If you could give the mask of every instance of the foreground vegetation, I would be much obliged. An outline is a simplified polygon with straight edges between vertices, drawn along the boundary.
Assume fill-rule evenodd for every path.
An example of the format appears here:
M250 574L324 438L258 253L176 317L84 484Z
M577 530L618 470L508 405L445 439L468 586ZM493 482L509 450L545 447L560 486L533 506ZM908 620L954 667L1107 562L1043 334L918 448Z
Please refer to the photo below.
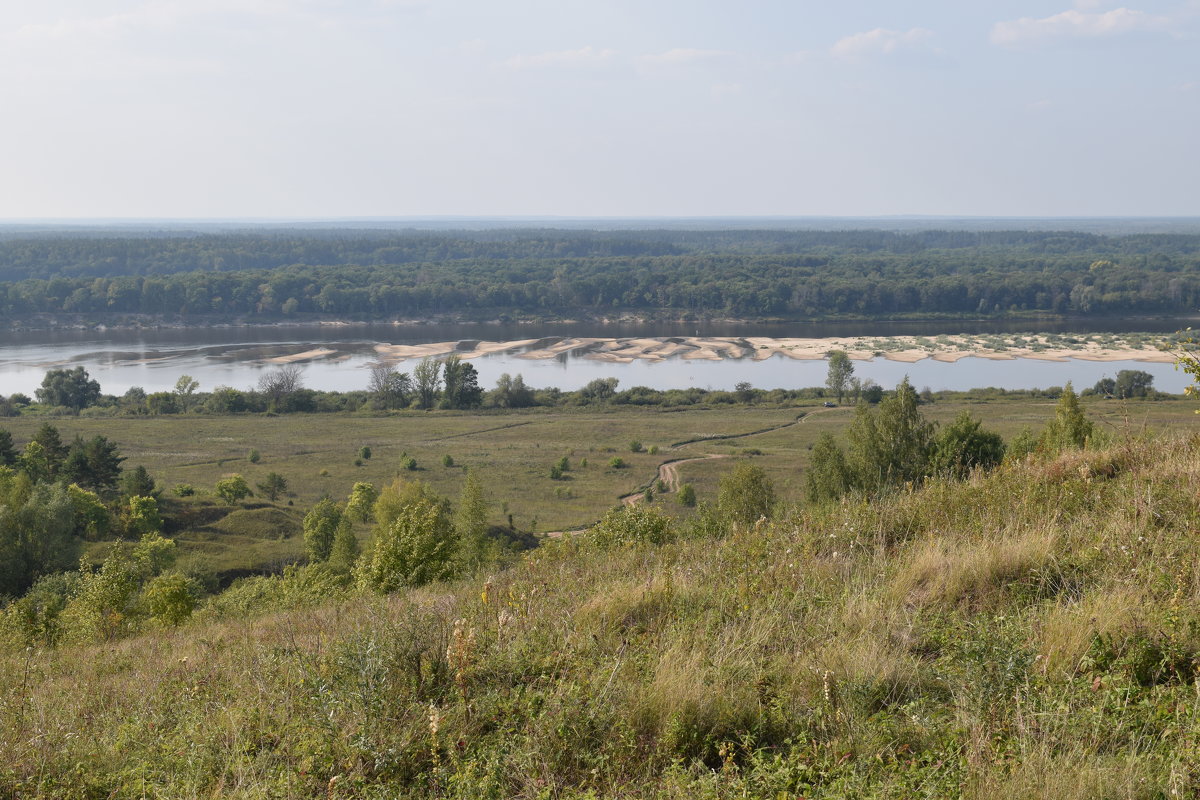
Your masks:
M730 411L529 411L482 429L479 415L440 413L373 418L389 434L407 422L433 443L519 434L525 454L489 473L473 456L468 471L447 451L435 471L458 475L453 495L413 476L415 457L391 440L353 446L358 417L314 416L347 463L345 494L284 477L275 444L237 458L276 469L249 482L241 473L214 472L211 492L180 482L169 497L143 467L123 468L112 425L189 427L197 444L208 425L295 437L306 416L105 420L106 432L66 439L48 423L0 442L0 542L11 601L0 613L0 793L16 796L637 797L919 796L1166 797L1200 792L1200 720L1193 709L1200 658L1200 579L1193 484L1200 475L1200 437L1136 425L1133 416L1183 404L1092 400L1089 410L1068 386L1051 407L1024 402L1038 429L1009 416L1002 435L960 409L923 404L905 381L876 408L787 410L783 421L718 437L682 435L707 418L730 424ZM485 483L537 452L546 484L601 482L586 460L542 445L578 440L584 419L590 436L653 430L670 455L641 435L610 449L605 475L658 466L645 485L585 530L536 543L497 515ZM197 535L241 529L290 548L292 565L221 588L196 570ZM372 483L358 473L384 454L398 480ZM714 485L679 481L683 469L715 468ZM743 458L723 462L713 448L733 442ZM1105 431L1100 409L1124 417ZM745 409L765 422L782 409ZM296 486L314 499L296 508Z
M588 534L545 544L509 569L383 596L346 596L299 611L209 622L96 645L10 652L0 658L0 787L16 796L643 797L1174 797L1200 791L1195 682L1200 643L1200 583L1194 487L1200 478L1200 440L1189 436L1121 437L1104 449L1071 449L1009 462L992 472L879 496L786 508L751 524L688 525L660 521L651 509L616 512Z

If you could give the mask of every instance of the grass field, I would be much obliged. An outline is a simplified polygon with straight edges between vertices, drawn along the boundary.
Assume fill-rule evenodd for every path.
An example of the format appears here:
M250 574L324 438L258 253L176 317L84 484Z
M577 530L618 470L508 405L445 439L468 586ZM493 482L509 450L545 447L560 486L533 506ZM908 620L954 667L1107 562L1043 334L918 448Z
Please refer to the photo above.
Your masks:
M694 484L700 501L715 499L719 479L737 457L751 457L773 480L784 501L798 501L809 449L824 431L841 432L854 412L849 408L826 409L816 404L808 408L744 407L664 411L619 406L610 409L408 413L385 416L342 414L267 416L175 416L53 420L64 440L101 434L116 442L127 459L125 466L145 465L169 499L176 484L192 484L199 496L172 504L168 512L182 517L173 529L186 558L221 573L274 568L301 555L300 518L324 494L343 500L357 480L383 486L398 477L428 481L436 491L454 500L462 489L466 468L475 469L487 492L494 524L506 524L510 513L517 528L541 533L577 529L594 522L625 495L649 485L663 462L713 454L727 457L686 463L678 468L680 480ZM1200 425L1191 401L1129 402L1093 400L1085 406L1101 430L1114 434L1125 428L1191 429ZM1053 413L1054 402L1026 399L979 402L938 402L922 407L928 418L945 423L965 408L1008 439L1025 427L1039 428ZM260 499L233 513L211 495L214 483L224 475L240 472L253 487L273 471L286 477L292 495L271 506ZM3 421L20 447L45 420L39 418L19 417ZM572 465L564 480L551 480L550 467L564 455ZM670 493L656 501L682 514ZM355 465L363 446L371 448L371 458ZM416 471L402 468L408 457L416 458ZM624 469L608 466L615 456L626 462ZM251 449L259 452L258 464L248 460ZM641 442L642 452L631 451L632 441ZM454 466L442 465L448 455Z

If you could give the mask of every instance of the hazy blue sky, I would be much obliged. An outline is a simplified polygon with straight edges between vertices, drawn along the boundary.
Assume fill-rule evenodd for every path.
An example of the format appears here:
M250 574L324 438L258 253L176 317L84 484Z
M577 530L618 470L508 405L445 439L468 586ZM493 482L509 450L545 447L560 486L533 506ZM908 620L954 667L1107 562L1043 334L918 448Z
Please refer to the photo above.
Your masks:
M1127 6L1089 0L908 0L739 0L42 0L0 4L0 217L167 217L423 215L1200 215L1200 0L1134 0Z

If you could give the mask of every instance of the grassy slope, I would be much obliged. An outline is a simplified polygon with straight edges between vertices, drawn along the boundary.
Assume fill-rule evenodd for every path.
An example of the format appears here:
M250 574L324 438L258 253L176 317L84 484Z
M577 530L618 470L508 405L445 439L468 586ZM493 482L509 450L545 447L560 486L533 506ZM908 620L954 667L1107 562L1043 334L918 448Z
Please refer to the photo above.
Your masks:
M1177 436L1017 466L962 484L939 484L878 503L795 511L768 525L720 539L600 551L584 537L547 544L508 572L381 599L364 599L252 620L198 625L101 647L10 655L0 660L0 793L62 797L398 797L1047 797L1183 797L1200 792L1200 720L1194 676L1200 645L1199 441Z

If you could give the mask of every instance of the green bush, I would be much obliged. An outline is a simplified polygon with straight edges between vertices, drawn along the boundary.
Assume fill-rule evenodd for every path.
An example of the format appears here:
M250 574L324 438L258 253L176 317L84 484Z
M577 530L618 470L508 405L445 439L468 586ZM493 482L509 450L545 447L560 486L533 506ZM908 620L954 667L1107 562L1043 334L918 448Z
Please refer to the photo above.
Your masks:
M657 509L635 504L612 509L607 513L603 519L590 529L588 536L591 541L603 547L612 547L624 545L645 544L660 545L672 540L675 536L670 518Z

